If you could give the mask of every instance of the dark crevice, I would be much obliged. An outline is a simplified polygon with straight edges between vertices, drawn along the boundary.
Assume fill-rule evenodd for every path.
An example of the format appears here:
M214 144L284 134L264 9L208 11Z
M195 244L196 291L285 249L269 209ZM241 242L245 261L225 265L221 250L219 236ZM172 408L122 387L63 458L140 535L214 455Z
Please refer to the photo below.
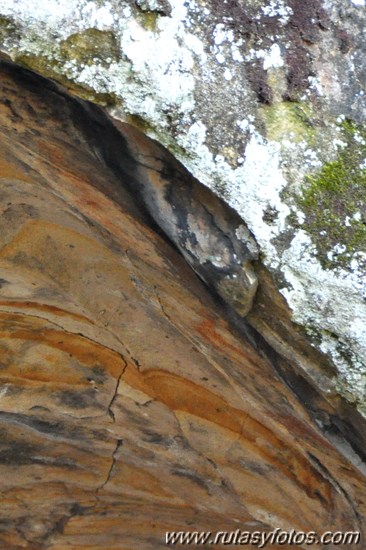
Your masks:
M111 400L108 406L108 413L114 423L115 421L115 415L113 411L113 406L118 396L118 393L121 381L124 374L126 370L128 365L125 359L124 359L122 355L121 357L124 362L124 366L120 373L118 378L116 384L115 390Z
M106 478L103 482L96 490L96 495L97 499L99 499L99 495L100 493L106 486L111 479L115 466L117 458L116 457L119 449L122 445L124 440L120 439L116 439L116 443L111 459L111 464L107 474Z
M175 324L172 319L166 311L165 307L163 304L159 294L156 291L156 297L159 304L162 312L165 318L167 319L169 323L174 325L175 327Z
M329 481L336 491L341 494L347 503L348 507L352 512L356 521L357 527L359 532L362 533L362 527L363 519L358 512L353 501L350 497L347 492L340 484L332 475L329 471L313 453L307 452L307 455L315 468L316 468L327 481Z
M126 346L125 348L131 360L134 364L136 367L139 372L141 368L141 366L139 360L134 357L131 352Z

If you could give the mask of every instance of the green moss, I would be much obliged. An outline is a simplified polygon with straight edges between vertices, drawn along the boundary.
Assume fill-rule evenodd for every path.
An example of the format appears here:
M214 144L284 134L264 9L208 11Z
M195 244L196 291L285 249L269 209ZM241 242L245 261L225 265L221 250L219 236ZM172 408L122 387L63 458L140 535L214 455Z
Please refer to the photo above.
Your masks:
M73 34L59 43L56 42L52 44L46 43L39 37L30 35L29 38L33 45L33 51L38 53L20 52L15 56L15 60L18 64L30 69L44 76L55 80L66 87L68 91L78 96L104 106L115 104L117 99L115 93L105 92L97 92L85 83L79 84L74 83L75 78L65 66L69 60L81 70L86 66L91 66L97 63L108 65L112 62L119 60L119 51L117 42L113 33L109 31L103 31L93 28L89 28L82 32Z
M69 93L75 94L79 97L99 104L103 106L112 105L117 102L117 97L112 93L99 93L86 85L81 85L77 84L63 73L63 63L53 58L52 59L44 55L26 54L22 53L17 55L15 58L15 62L21 66L30 69L47 78L53 79L65 87Z
M7 37L19 38L20 34L17 28L17 27L12 19L5 16L0 16L0 43L2 43Z
M268 139L280 142L285 139L297 142L305 141L310 144L314 141L315 131L311 109L309 105L305 103L286 101L263 106L261 111L263 119L265 123Z
M146 134L148 131L152 129L151 125L144 119L141 116L133 114L127 114L125 118L127 123L137 128Z
M108 65L112 62L119 60L119 50L117 41L112 31L102 31L95 28L88 28L82 32L71 35L65 40L61 41L60 46L61 56L66 59L76 59L80 64L87 65L92 65L98 62L102 64Z
M14 22L9 18L5 16L0 16L0 28L3 29L3 28L6 29L10 27L14 27Z
M140 18L142 26L148 31L155 32L157 28L157 23L159 16L159 14L155 12L146 11L141 14Z
M59 81L62 79L61 74L57 71L58 65L57 61L52 60L52 61L45 56L26 53L20 53L15 56L15 62L21 66L33 70L38 73L48 78L52 78Z
M310 233L313 241L317 248L319 259L324 267L340 267L347 268L356 251L366 251L366 168L364 164L366 157L366 127L347 120L340 124L341 138L345 145L339 148L337 158L324 164L320 170L306 178L306 184L303 189L302 196L299 200L299 206L306 216L306 222L303 227L306 231ZM343 251L332 257L327 254L337 245L341 245Z

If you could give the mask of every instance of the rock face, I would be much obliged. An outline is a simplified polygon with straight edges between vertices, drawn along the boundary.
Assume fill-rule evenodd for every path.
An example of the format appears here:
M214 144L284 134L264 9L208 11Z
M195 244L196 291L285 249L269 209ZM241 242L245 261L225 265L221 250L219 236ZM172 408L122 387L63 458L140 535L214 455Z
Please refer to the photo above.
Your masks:
M160 232L131 190L131 181L116 176L118 168L104 164L100 136L108 143L111 160L118 132L98 109L68 97L59 87L3 61L0 68L0 210L0 324L1 350L0 543L5 549L158 549L164 547L165 531L179 530L268 531L275 527L307 531L346 530L359 531L365 537L365 472L344 441L342 454L325 430L316 422L276 372L275 366L286 376L286 364L255 349L246 337L247 333L257 346L259 341L243 322L230 315ZM146 137L139 144L135 129L125 127L123 137L130 151L119 150L126 171L133 172L132 153L147 158ZM318 407L319 415L336 421L337 411L319 397L316 404L303 386L303 401ZM158 162L153 144L150 157Z
M110 140L102 138L98 146L99 153L114 170L117 175L128 181L131 192L138 196L141 203L165 234L178 248L189 264L211 289L215 290L222 299L241 316L246 316L251 309L258 285L258 280L252 265L258 258L258 247L238 214L210 191L188 174L186 170L163 148L129 125L117 124L119 135L114 135L113 146Z
M261 260L271 272L291 311L293 325L335 367L334 384L340 394L365 414L366 346L365 263L366 255L365 202L366 114L364 99L366 47L362 32L365 24L365 7L363 1L293 0L208 0L135 1L46 0L36 6L32 0L2 0L0 8L0 49L17 62L61 82L78 95L106 106L114 117L135 126L164 145L197 178L226 200L244 220L259 244Z

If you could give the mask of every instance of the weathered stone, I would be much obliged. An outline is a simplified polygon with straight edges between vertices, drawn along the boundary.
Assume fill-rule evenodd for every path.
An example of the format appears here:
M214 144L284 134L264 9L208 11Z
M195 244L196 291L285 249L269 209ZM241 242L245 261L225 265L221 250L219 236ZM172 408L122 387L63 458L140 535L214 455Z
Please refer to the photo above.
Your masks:
M172 8L168 0L134 0L137 6L144 11L150 11L165 15L170 15Z
M215 289L219 296L241 316L246 316L251 309L258 285L258 280L252 265L253 261L258 259L258 248L252 236L237 213L195 179L162 147L128 124L115 124L126 141L121 140L120 147L124 154L116 154L116 146L111 154L111 146L106 140L101 148L101 153L120 175L130 182L130 190L139 196L141 202L158 225L181 252L189 264L211 289Z
M337 369L336 382L339 392L365 415L366 346L365 231L363 216L365 202L364 127L366 120L364 98L366 46L363 37L365 10L362 1L338 0L331 2L324 0L207 1L135 2L124 0L117 3L86 0L46 0L36 6L32 0L2 0L0 8L0 49L18 62L62 83L79 96L107 106L114 117L138 127L165 146L198 179L226 200L241 216L258 243L263 263L270 270L292 313L293 322L316 349L324 353ZM344 178L344 170L351 166L351 176ZM343 193L350 180L352 184L348 195Z
M352 440L334 406L302 384L302 401L309 406L308 412L280 376L295 383L296 373L264 348L259 354L246 339L244 321L233 320L196 276L175 248L163 237L130 190L134 184L112 162L116 150L133 175L131 151L148 159L146 137L137 149L138 134L131 128L128 152L120 147L122 137L102 112L82 101L71 100L58 86L3 62L0 74L0 347L1 401L0 494L0 546L11 549L162 549L165 530L212 531L295 529L304 531L349 530L365 533L365 470L346 440ZM351 426L362 440L361 418ZM109 162L100 141L109 148ZM129 129L125 125L123 138L126 142ZM156 160L156 148L152 146L152 157Z

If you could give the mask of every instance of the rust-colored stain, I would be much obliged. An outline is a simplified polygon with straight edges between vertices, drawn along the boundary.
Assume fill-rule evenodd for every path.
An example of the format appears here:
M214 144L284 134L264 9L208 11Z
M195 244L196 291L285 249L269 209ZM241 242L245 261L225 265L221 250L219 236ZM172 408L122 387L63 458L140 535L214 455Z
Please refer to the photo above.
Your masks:
M170 491L164 489L164 481L153 475L141 467L126 463L125 461L122 461L118 464L118 468L115 477L115 482L120 478L124 480L129 479L129 486L136 491L147 492L155 496L164 498L173 499L175 495Z
M0 150L0 178L4 178L21 180L25 183L30 183L31 181L25 174L23 170L19 168L13 163L9 163L2 154L1 148Z
M273 419L286 427L289 432L299 440L302 440L306 438L326 448L331 451L333 447L324 437L317 433L317 431L309 428L309 425L302 421L289 414L285 415L278 412L274 413L270 412L267 414Z
M333 490L329 482L322 477L300 453L293 448L289 451L287 443L278 438L272 430L252 417L246 412L234 408L219 396L199 385L171 373L159 370L149 370L142 373L127 368L123 381L132 385L141 376L143 384L137 382L136 387L151 397L159 400L173 410L180 410L209 421L235 433L245 440L246 444L263 459L274 465L286 476L291 478L295 483L299 483L309 496L315 499L318 494L330 505L332 498Z
M0 312L0 337L6 339L15 339L37 343L41 343L46 346L57 349L71 357L75 358L82 364L86 366L93 367L99 365L115 378L120 375L121 371L125 366L120 354L109 349L83 336L60 330L56 330L48 327L47 322L40 319L23 315L16 315L9 313Z
M77 313L64 310L56 306L52 305L44 304L37 302L25 301L21 301L9 299L10 300L0 300L0 306L5 306L9 308L28 310L30 309L36 311L48 313L61 317L65 317L89 323L90 324L94 324L93 321L84 315Z
M59 167L59 168L63 170L65 165L65 156L62 150L58 145L59 144L54 144L48 140L40 139L38 142L40 149L42 152L42 156L48 159L48 161Z
M203 336L203 338L209 342L217 348L221 350L229 350L237 355L242 358L248 359L248 354L242 351L243 350L227 341L222 335L217 332L215 322L210 319L204 319L197 325L196 329L199 334Z

